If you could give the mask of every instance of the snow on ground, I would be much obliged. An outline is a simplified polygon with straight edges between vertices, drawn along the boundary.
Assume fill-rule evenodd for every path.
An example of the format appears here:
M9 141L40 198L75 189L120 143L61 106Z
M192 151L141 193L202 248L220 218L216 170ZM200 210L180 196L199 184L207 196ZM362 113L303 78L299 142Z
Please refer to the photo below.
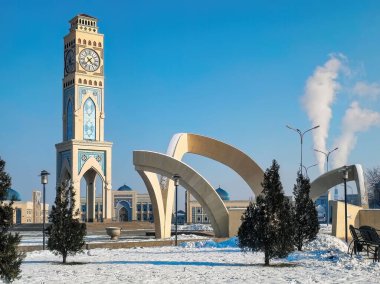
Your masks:
M178 225L178 230L181 231L213 231L212 226L209 224L190 224L188 225ZM174 230L175 226L173 224L172 226L172 230Z
M111 250L107 249L93 249L82 254L68 258L68 262L76 262L68 266L60 264L61 258L47 251L37 251L28 253L22 267L22 278L14 283L116 283L120 282L147 283L239 283L247 282L278 283L378 283L380 274L380 264L361 257L350 258L346 253L348 247L342 241L325 234L319 234L317 239L306 246L304 252L294 252L285 259L276 259L271 262L272 266L263 267L263 253L242 253L237 246L235 238L219 243L207 240L184 244L178 247L155 247Z

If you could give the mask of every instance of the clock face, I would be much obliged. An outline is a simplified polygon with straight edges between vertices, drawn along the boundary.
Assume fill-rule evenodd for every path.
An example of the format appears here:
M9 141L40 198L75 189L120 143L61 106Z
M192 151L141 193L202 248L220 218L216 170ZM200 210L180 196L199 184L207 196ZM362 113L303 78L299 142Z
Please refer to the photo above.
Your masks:
M71 49L66 53L65 60L65 69L66 73L71 73L75 71L75 57L74 53L72 49Z
M97 70L98 69L100 65L100 61L99 56L93 49L86 48L82 50L79 55L79 62L83 69L84 69L87 71L93 72Z

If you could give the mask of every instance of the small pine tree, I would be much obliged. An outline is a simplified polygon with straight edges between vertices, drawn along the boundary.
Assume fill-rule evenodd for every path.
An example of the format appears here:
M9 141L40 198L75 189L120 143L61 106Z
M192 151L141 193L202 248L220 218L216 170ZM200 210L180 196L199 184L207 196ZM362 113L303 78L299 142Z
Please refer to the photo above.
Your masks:
M80 222L78 218L80 214L79 210L74 212L75 202L72 192L72 187L68 181L57 188L56 198L49 217L51 224L47 229L48 240L47 247L50 250L56 255L61 255L63 259L63 263L66 263L67 257L69 255L74 255L77 253L82 252L85 242L84 238L86 234L86 224Z
M265 258L265 265L269 265L270 260L274 257L286 257L290 252L294 251L294 242L293 237L294 233L292 209L289 200L285 197L279 175L279 164L273 159L272 166L264 173L264 179L262 184L263 188L262 194L258 196L255 203L251 203L242 217L242 223L238 231L239 245L242 250L256 252L260 251L264 252Z
M17 250L17 246L18 246L21 240L21 236L17 233L12 235L9 230L13 225L13 213L14 211L12 207L13 202L7 203L4 202L6 194L7 189L11 187L11 178L4 170L5 165L5 161L0 158L0 279L6 282L12 282L12 281L20 278L21 269L20 268L23 258L24 260L25 255Z
M295 234L295 245L300 252L304 244L315 239L318 233L320 227L319 225L317 211L314 202L311 200L309 195L310 191L310 183L309 179L303 176L302 173L298 172L297 182L294 186L293 192L295 200L294 214Z

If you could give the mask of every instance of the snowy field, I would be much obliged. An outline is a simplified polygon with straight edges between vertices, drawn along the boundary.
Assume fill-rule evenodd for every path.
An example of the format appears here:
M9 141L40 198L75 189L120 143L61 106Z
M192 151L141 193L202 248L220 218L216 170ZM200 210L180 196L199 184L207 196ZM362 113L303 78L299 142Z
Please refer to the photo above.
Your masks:
M60 265L60 258L47 251L37 251L28 253L22 267L22 278L14 283L117 283L121 282L144 283L252 283L260 282L269 283L380 283L380 264L358 257L351 258L346 254L347 248L343 242L327 234L320 234L317 240L306 246L304 252L295 252L285 259L276 259L271 262L272 266L268 267L263 266L263 254L242 253L236 245L236 238L218 244L210 240L184 244L180 247L161 247L122 249L93 249L82 254L68 258L70 265Z
M178 239L204 239L208 237L191 234L182 234L181 232L187 231L191 231L195 232L200 231L206 231L210 232L213 231L211 225L203 224L193 224L189 225L178 225ZM21 243L22 246L27 246L42 245L42 239L43 239L41 231L22 231L18 233L22 236ZM133 242L140 241L138 242L148 241L152 241L156 240L153 236L149 236L135 235L125 234L129 231L135 232L140 230L122 230L120 238L117 242ZM104 230L104 234L94 234L90 232L85 238L86 243L98 243L115 242L110 240L110 238ZM172 226L172 230L174 231L174 226ZM174 240L174 237L170 238ZM144 229L140 231L145 231Z

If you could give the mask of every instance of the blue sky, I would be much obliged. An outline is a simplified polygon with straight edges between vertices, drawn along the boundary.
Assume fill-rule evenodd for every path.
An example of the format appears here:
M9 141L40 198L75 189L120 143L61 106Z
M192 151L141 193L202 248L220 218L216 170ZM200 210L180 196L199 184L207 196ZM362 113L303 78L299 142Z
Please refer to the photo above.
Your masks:
M13 187L21 193L25 199L31 199L31 190L40 188L38 174L43 168L52 173L47 197L50 202L54 199L55 161L55 144L62 140L62 117L63 38L68 32L70 19L81 12L99 18L100 32L105 33L105 106L106 110L105 139L113 142L113 187L117 188L125 183L141 192L146 191L132 164L132 150L141 149L165 152L172 135L178 132L192 132L212 137L233 145L247 153L265 170L274 158L279 161L284 188L287 193L291 192L299 163L299 137L285 127L286 123L304 130L313 126L302 104L307 81L315 72L316 68L331 59L331 54L344 54L343 67L336 80L341 86L334 96L327 146L330 150L342 132L342 121L348 107L356 100L363 109L380 112L379 86L380 46L380 3L375 1L92 1L6 1L0 11L0 30L2 36L0 74L2 91L0 97L1 114L0 155L7 163L7 170L13 178ZM215 187L219 185L230 192L232 199L248 198L250 191L237 175L216 162L200 157L188 155L184 160L202 173ZM377 121L366 131L355 133L356 144L347 157L347 163L361 163L365 168L380 165L380 133ZM304 165L316 164L312 136L306 134L304 148ZM354 92L358 82L364 82L369 89ZM318 168L309 169L311 180L319 175Z

